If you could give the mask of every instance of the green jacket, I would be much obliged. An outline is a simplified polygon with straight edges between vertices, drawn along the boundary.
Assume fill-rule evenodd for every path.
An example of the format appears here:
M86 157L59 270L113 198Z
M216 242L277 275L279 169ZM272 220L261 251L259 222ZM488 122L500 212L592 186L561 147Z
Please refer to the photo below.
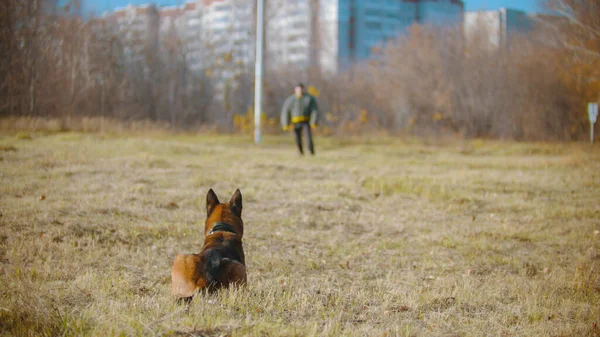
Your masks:
M294 95L289 96L284 103L281 114L281 125L285 130L290 123L294 124L308 122L315 127L318 123L318 109L316 99L312 96L308 94L303 94L303 96L299 99Z

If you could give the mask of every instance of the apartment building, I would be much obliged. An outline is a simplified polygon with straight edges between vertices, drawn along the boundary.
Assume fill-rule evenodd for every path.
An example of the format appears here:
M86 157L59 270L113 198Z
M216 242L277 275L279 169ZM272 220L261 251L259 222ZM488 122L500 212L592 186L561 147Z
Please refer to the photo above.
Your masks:
M272 18L267 29L267 49L273 66L285 65L303 69L310 65L318 65L324 72L335 73L346 68L354 62L368 59L374 47L378 47L406 32L408 27L416 23L430 25L443 26L462 25L465 4L459 0L284 0L280 0L270 9Z
M405 34L410 26L416 24L442 26L461 25L463 20L464 5L462 1L450 0L369 0L363 1L353 0L338 0L338 17L328 23L329 34L337 37L337 43L331 43L329 50L325 49L323 56L332 72L344 68L356 61L364 60L370 57L373 48L383 46L388 41L396 39L400 34ZM335 8L335 3L331 7Z
M369 59L373 49L380 46L406 32L408 28L415 23L442 26L463 25L464 3L459 0L265 0L266 8L265 17L267 21L265 34L267 67L278 67L283 66L304 69L310 66L317 66L327 73L335 73L345 69L355 62ZM164 34L169 29L175 29L188 47L188 61L194 70L212 69L215 77L229 79L235 77L242 69L246 70L252 67L254 61L255 25L254 0L199 0L174 7L165 7L158 11L161 24L160 33ZM147 19L133 19L139 11L149 11L150 6L129 6L112 14L122 16L125 23L140 22L150 22L149 14L144 15ZM136 23L140 28L145 24ZM149 29L146 34L153 35Z
M268 62L267 66L275 67L284 66L296 67L298 69L305 69L310 63L311 49L314 43L313 34L312 19L315 14L315 10L311 7L310 0L277 0L267 2L266 11L267 22L265 34L267 58Z
M182 16L183 26L181 37L185 44L187 49L187 57L186 59L192 71L201 72L204 66L204 49L203 26L203 10L202 3L198 1L185 3L183 7L184 11Z
M178 49L185 54L186 61L191 70L201 72L204 66L205 52L203 30L203 7L201 1L190 1L178 6L170 6L158 7L148 4L136 6L132 5L115 9L113 12L105 14L101 19L113 22L123 38L125 45L125 51L131 60L139 60L151 50L150 54L159 55L159 51L162 41L162 47L167 48L171 45L177 44Z
M215 81L215 88L218 94L224 94L227 87L231 89L235 88L241 75L247 73L253 68L255 52L255 25L254 2L247 0L202 0L203 15L202 19L205 66Z
M506 47L512 37L518 34L530 32L534 27L535 23L534 19L522 11L518 10L503 8L498 9L500 10L470 11L465 13L464 26L464 30L465 38L472 43L482 43L484 47L494 50L498 49L502 47Z
M203 35L206 42L206 47L211 53L217 57L217 61L222 55L230 55L232 62L248 66L252 65L254 58L254 8L253 1L227 0L203 0L203 7L204 13L202 23L204 28Z
M114 20L117 28L122 36L126 54L130 60L136 61L146 59L154 55L158 55L160 30L160 17L158 8L154 5L149 4L137 6L130 5L126 7L116 9L113 13L108 16L108 19Z
M202 22L203 12L201 3L197 2L187 2L182 5L162 7L160 10L160 34L164 45L176 43L181 52L185 54L186 62L192 71L201 72L204 65L204 51L203 26Z

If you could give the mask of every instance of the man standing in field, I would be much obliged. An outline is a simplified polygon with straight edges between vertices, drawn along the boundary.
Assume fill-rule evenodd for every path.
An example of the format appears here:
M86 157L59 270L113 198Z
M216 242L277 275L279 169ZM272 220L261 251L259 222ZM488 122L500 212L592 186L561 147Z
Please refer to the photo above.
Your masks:
M304 85L300 83L294 87L294 94L290 96L285 100L281 114L281 122L284 132L289 129L290 124L293 126L297 145L301 155L304 154L303 148L302 135L304 129L307 139L307 144L310 152L313 156L315 154L311 128L316 128L318 121L318 109L316 99L304 91Z

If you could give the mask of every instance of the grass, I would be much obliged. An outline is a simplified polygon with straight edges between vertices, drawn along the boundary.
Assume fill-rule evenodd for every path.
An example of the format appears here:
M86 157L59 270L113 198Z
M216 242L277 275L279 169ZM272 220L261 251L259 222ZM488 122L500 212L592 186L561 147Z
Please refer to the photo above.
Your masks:
M87 336L594 336L600 335L600 150L581 144L530 144L483 141L430 145L414 140L373 140L316 138L318 157L298 158L290 137L267 136L262 146L253 146L249 137L154 134L150 136L33 132L29 134L0 134L0 336L82 335ZM170 297L170 264L177 253L200 251L205 195L210 187L225 201L238 186L244 197L245 247L249 276L248 287L195 298L187 311Z

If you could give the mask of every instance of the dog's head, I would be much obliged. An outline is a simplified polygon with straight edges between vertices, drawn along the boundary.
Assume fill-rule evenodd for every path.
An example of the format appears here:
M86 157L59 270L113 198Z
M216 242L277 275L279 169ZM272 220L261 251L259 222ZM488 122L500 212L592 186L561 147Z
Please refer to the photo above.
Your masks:
M242 196L239 189L236 190L228 203L221 203L214 191L210 189L207 195L206 200L207 218L205 224L205 237L209 235L213 229L218 230L221 226L222 228L229 231L233 230L241 239L243 235L243 222L241 218L242 210Z

